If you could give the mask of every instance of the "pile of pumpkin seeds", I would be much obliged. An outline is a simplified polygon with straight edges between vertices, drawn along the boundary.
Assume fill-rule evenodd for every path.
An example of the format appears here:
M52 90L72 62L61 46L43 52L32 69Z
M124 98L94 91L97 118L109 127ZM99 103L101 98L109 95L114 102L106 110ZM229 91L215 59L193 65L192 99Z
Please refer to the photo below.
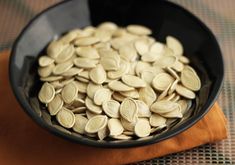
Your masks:
M183 56L183 47L179 40L172 36L166 36L166 44L156 41L151 35L151 30L141 25L130 25L125 28L110 22L105 22L96 27L89 26L82 29L76 29L69 32L57 40L52 41L47 48L46 55L40 56L38 72L40 76L40 80L44 82L38 95L39 99L47 108L51 116L54 116L58 123L64 128L77 133L102 140L108 137L114 139L120 139L120 140L146 137L167 126L166 121L173 118L182 118L191 105L197 91L201 89L201 82L195 70L188 65L190 61L187 57Z

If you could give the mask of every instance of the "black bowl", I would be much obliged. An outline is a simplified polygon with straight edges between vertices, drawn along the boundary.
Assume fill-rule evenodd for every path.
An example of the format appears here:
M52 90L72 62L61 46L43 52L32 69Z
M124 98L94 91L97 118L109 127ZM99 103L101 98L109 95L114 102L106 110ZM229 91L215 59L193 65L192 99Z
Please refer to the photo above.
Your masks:
M44 11L37 16L26 26L17 39L14 44L10 60L10 80L13 91L17 99L25 111L34 121L54 134L69 140L82 144L99 147L135 147L155 143L171 137L185 130L193 125L207 113L215 101L218 95L222 85L224 72L223 60L219 46L213 34L201 21L186 10L179 6L167 1L159 0L141 0L105 0L101 1L91 0L71 0L69 1L64 1ZM96 25L105 21L111 21L116 23L121 26L125 26L129 24L141 24L151 28L153 32L152 36L163 42L167 35L172 35L179 39L183 44L186 56L192 61L192 65L197 71L202 81L202 89L198 92L198 96L191 109L190 113L180 120L170 121L171 125L167 130L147 138L137 140L121 141L98 141L77 135L65 130L61 127L54 126L44 108L40 104L37 98L37 94L41 84L37 75L37 60L39 55L43 53L46 46L52 39L68 31L77 27L81 28L90 25Z

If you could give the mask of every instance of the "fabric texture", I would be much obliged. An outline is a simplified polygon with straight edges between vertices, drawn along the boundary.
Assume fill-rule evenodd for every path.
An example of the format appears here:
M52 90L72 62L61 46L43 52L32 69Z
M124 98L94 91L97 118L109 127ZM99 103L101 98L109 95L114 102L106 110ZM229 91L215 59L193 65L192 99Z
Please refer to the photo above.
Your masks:
M40 127L27 116L18 103L15 98L10 87L8 75L8 71L9 51L5 51L0 54L0 91L1 95L0 104L0 160L1 164L8 165L35 164L33 165L50 164L68 164L72 165L83 164L90 165L97 164L123 164L145 160L162 156L172 153L183 151L198 146L208 143L212 143L227 138L227 121L217 102L212 108L202 119L193 126L185 131L171 138L158 143L142 147L122 149L111 149L95 148L76 144L55 136Z

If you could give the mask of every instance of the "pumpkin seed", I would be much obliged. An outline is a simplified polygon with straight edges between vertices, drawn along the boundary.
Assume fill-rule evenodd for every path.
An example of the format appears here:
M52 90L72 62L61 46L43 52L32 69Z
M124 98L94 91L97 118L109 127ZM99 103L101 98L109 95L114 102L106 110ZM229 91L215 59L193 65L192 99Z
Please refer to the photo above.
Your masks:
M127 91L123 91L119 92L120 94L126 97L129 97L134 99L138 99L140 96L139 97L139 92L135 89L136 90Z
M77 46L88 46L96 43L100 41L99 38L95 37L82 37L84 38L79 38L74 41L74 44Z
M134 90L134 88L127 85L126 85L120 81L114 80L116 81L111 81L108 85L108 87L114 91L129 91Z
M60 125L66 128L72 128L75 123L75 116L72 111L69 110L63 107L58 113L57 112L56 118Z
M55 66L55 64L53 63L49 65L44 67L39 67L38 69L38 73L41 78L44 77L42 78L50 76Z
M170 75L166 73L161 73L157 75L156 75L153 80L152 83L153 86L156 90L163 91L171 84L174 82L174 78Z
M167 47L168 47L173 50L174 54L177 56L181 56L183 53L183 47L179 40L172 36L168 36L166 37L166 41Z
M119 102L118 102L114 100L109 100L104 102L103 102L102 106L103 110L105 113L107 115L112 118L119 118L120 114L119 116L119 109L120 105Z
M125 76L121 76L123 77L121 78L123 82L129 86L136 88L145 87L146 85L146 83L140 78L136 76L130 75L123 75Z
M56 65L53 70L53 74L56 75L60 75L65 72L68 71L71 67L72 69L73 63L69 61L70 62L61 63Z
M102 140L106 138L109 134L109 130L107 126L106 125L103 129L99 130L97 134L99 139Z
M52 116L56 115L63 106L64 103L60 95L56 95L51 102L48 103L48 110L51 116Z
M78 67L83 68L87 68L85 69L90 68L95 68L97 63L98 63L98 61L89 59L90 58L85 58L79 57L74 59L74 64Z
M110 136L114 136L121 135L123 133L124 129L119 119L111 118L113 119L109 119L108 123L109 133L110 131Z
M87 109L94 113L99 114L103 113L102 112L102 108L99 106L98 106L95 104L94 103L89 97L86 97L85 102L85 106L86 104Z
M164 125L166 122L166 118L161 116L157 114L152 114L150 117L150 125L153 127L158 127Z
M138 120L138 121L135 126L134 130L135 134L139 137L145 137L149 136L151 131L151 127L149 123L149 121L145 120Z
M102 88L98 89L95 93L94 98L94 103L97 105L102 105L103 103L104 102L105 102L111 99L112 92L108 89L106 88Z
M152 90L151 86L147 86L145 87L140 89L139 91L139 95L140 95L139 99L146 103L148 106L151 106L153 102L157 99L157 96L153 89Z
M54 59L52 59L52 58L45 55L43 56L41 56L38 61L39 62L39 66L44 67L51 65L53 62L54 64Z
M134 45L136 50L138 53L138 54L142 56L143 55L149 51L149 46L147 42L143 40L137 40Z
M63 63L70 59L73 55L74 53L74 46L72 45L66 45L62 51L56 56L55 61L57 63Z
M96 49L89 46L85 47L80 47L76 48L76 53L78 56L90 59L99 59L99 55L97 50Z
M140 35L150 35L152 33L150 29L144 26L140 25L128 25L127 27L127 31L133 34Z
M150 109L151 109L152 112L160 114L167 113L175 110L179 108L179 104L177 103L173 103L175 102L164 100L160 100L162 101L158 101L153 104Z
M62 99L63 99L65 103L69 104L69 103L73 102L76 97L78 92L78 88L77 85L73 82L70 83L66 85L65 86L62 90L61 93Z
M85 127L88 121L89 120L85 117L81 115L75 114L75 123L72 128L75 132L82 134L86 133L85 132Z
M41 88L39 92L38 97L41 102L46 104L47 103L51 102L53 99L55 95L55 91L54 87L50 84L46 82L45 82Z
M104 128L107 124L108 120L107 116L102 115L99 115L95 116L88 120L88 121L85 127L85 131L89 133L96 133L100 130Z
M194 91L198 91L201 87L201 83L200 79L197 74L194 70L194 69L188 66L187 66L182 70L181 77L181 81L183 85L189 89Z
M149 108L144 102L140 100L136 100L137 105L138 109L138 117L150 117L151 115L150 109Z
M138 108L137 104L133 99L127 98L121 103L120 108L120 115L125 119L130 122L134 121L134 119L138 112Z
M194 92L188 89L181 85L177 85L176 88L176 92L180 95L186 98L190 99L194 99L196 96Z
M103 84L101 83L105 82L106 78L106 73L102 65L98 64L97 66L90 71L90 78L94 83L99 84Z

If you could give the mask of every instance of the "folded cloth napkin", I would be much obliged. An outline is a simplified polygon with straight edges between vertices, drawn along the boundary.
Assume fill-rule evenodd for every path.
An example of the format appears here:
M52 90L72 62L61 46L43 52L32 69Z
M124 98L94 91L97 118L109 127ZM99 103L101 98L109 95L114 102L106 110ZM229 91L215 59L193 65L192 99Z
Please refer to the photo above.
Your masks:
M41 128L31 120L21 108L14 97L9 85L8 71L9 51L5 51L0 54L0 135L0 164L9 165L28 165L32 164L36 165L49 164L68 164L72 165L83 164L89 165L110 164L123 164L145 160L158 157L192 148L203 144L210 143L227 138L226 119L217 102L212 108L202 119L193 126L185 131L167 140L154 144L142 147L121 149L111 149L95 148L81 145L70 142L58 137L54 136L45 130Z

